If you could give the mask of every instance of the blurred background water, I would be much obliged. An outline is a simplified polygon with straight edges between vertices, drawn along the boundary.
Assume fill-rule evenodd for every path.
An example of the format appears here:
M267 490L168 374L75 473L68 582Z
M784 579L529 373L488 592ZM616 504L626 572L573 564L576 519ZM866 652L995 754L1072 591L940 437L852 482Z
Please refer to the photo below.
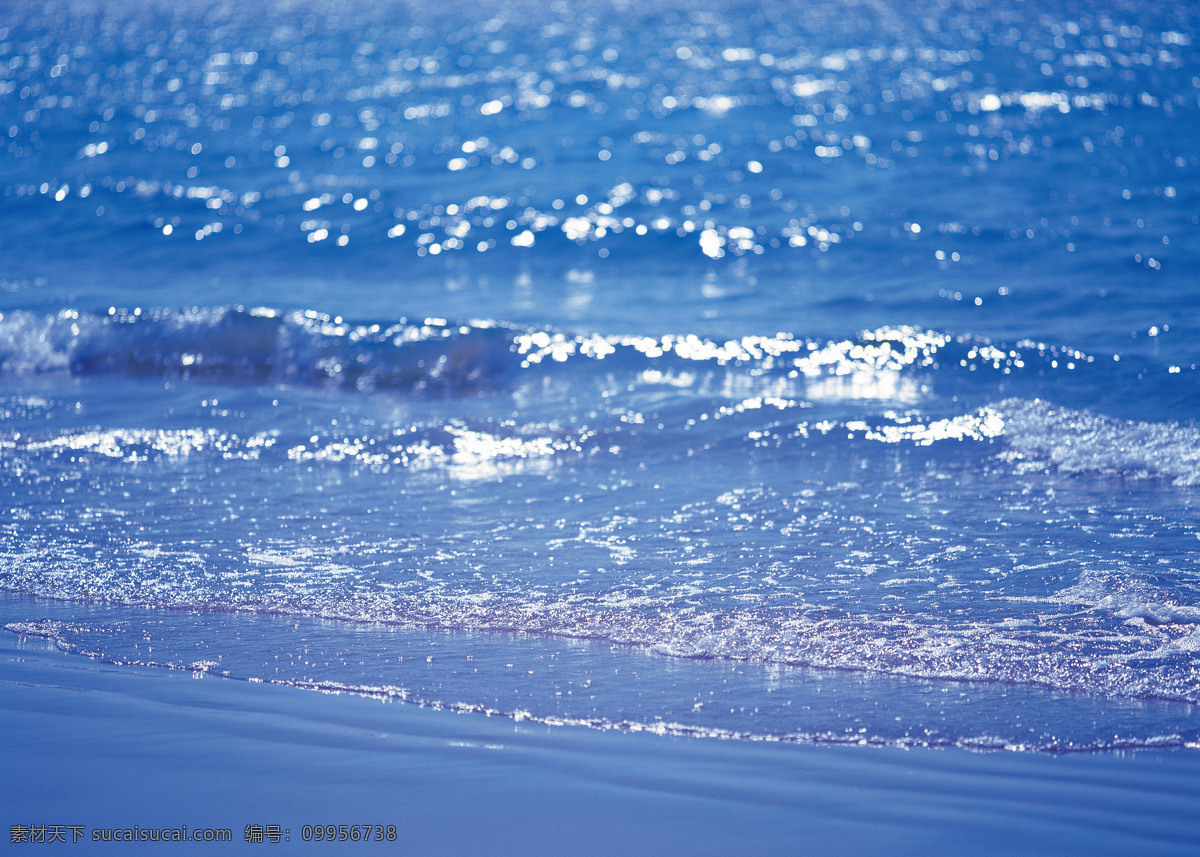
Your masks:
M0 576L10 628L110 662L161 665L554 722L757 739L1053 750L1195 745L1199 701L1197 304L1200 68L1194 8L1146 3L700 3L455 3L90 4L12 3L0 22L0 473L8 515L0 527Z

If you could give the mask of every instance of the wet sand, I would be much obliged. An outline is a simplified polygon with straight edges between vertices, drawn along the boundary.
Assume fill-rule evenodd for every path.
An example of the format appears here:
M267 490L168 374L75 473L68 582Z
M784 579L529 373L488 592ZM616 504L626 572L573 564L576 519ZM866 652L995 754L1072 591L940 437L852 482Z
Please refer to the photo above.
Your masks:
M369 853L624 854L1193 854L1200 839L1200 752L1182 751L1070 756L763 744L548 727L416 707L168 670L112 666L57 651L45 640L0 633L0 727L5 735L0 803L7 842L15 826L77 825L80 842L49 847L84 853L96 848L151 853L331 853L330 844L303 841L305 825L366 825L395 826L397 840L340 845ZM94 844L97 829L176 828L229 828L232 842ZM281 842L246 842L258 826L269 833L278 824Z

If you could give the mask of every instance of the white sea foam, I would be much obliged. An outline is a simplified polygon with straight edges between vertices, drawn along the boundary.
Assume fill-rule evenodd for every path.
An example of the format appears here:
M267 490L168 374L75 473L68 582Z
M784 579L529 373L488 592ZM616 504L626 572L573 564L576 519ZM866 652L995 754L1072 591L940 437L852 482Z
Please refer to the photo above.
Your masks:
M1121 420L1057 406L1041 400L1008 399L996 405L995 409L1004 423L1004 435L1008 449L1006 456L1011 461L1052 468L1067 474L1097 473L1137 478L1164 478L1179 486L1200 486L1200 427L1172 422L1156 423Z

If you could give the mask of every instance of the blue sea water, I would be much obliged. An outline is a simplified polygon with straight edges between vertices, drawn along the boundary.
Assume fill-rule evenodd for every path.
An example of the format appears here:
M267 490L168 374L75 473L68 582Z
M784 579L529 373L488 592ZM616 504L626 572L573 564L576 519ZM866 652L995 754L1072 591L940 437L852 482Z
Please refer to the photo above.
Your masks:
M0 17L0 578L9 629L115 664L160 666L554 724L766 741L1076 751L1200 746L1200 280L1200 22L1192 5L1136 2L738 3L320 3L14 3Z

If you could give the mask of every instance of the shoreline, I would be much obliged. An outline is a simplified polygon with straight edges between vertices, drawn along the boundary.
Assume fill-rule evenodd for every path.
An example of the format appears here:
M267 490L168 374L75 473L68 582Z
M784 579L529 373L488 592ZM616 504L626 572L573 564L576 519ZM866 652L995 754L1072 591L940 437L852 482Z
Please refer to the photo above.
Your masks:
M6 825L82 825L84 840L105 829L228 828L232 842L180 842L177 847L207 854L272 847L271 841L246 842L247 826L279 827L286 853L328 853L329 843L302 840L305 825L395 825L396 841L354 842L346 847L370 850L402 847L431 854L459 854L478 849L494 854L730 853L985 854L1188 854L1200 837L1200 752L1176 751L1071 755L770 744L546 726L370 699L163 669L113 666L59 651L47 640L5 632L0 637L0 725L6 738L0 803ZM163 842L112 842L110 847L164 849Z

